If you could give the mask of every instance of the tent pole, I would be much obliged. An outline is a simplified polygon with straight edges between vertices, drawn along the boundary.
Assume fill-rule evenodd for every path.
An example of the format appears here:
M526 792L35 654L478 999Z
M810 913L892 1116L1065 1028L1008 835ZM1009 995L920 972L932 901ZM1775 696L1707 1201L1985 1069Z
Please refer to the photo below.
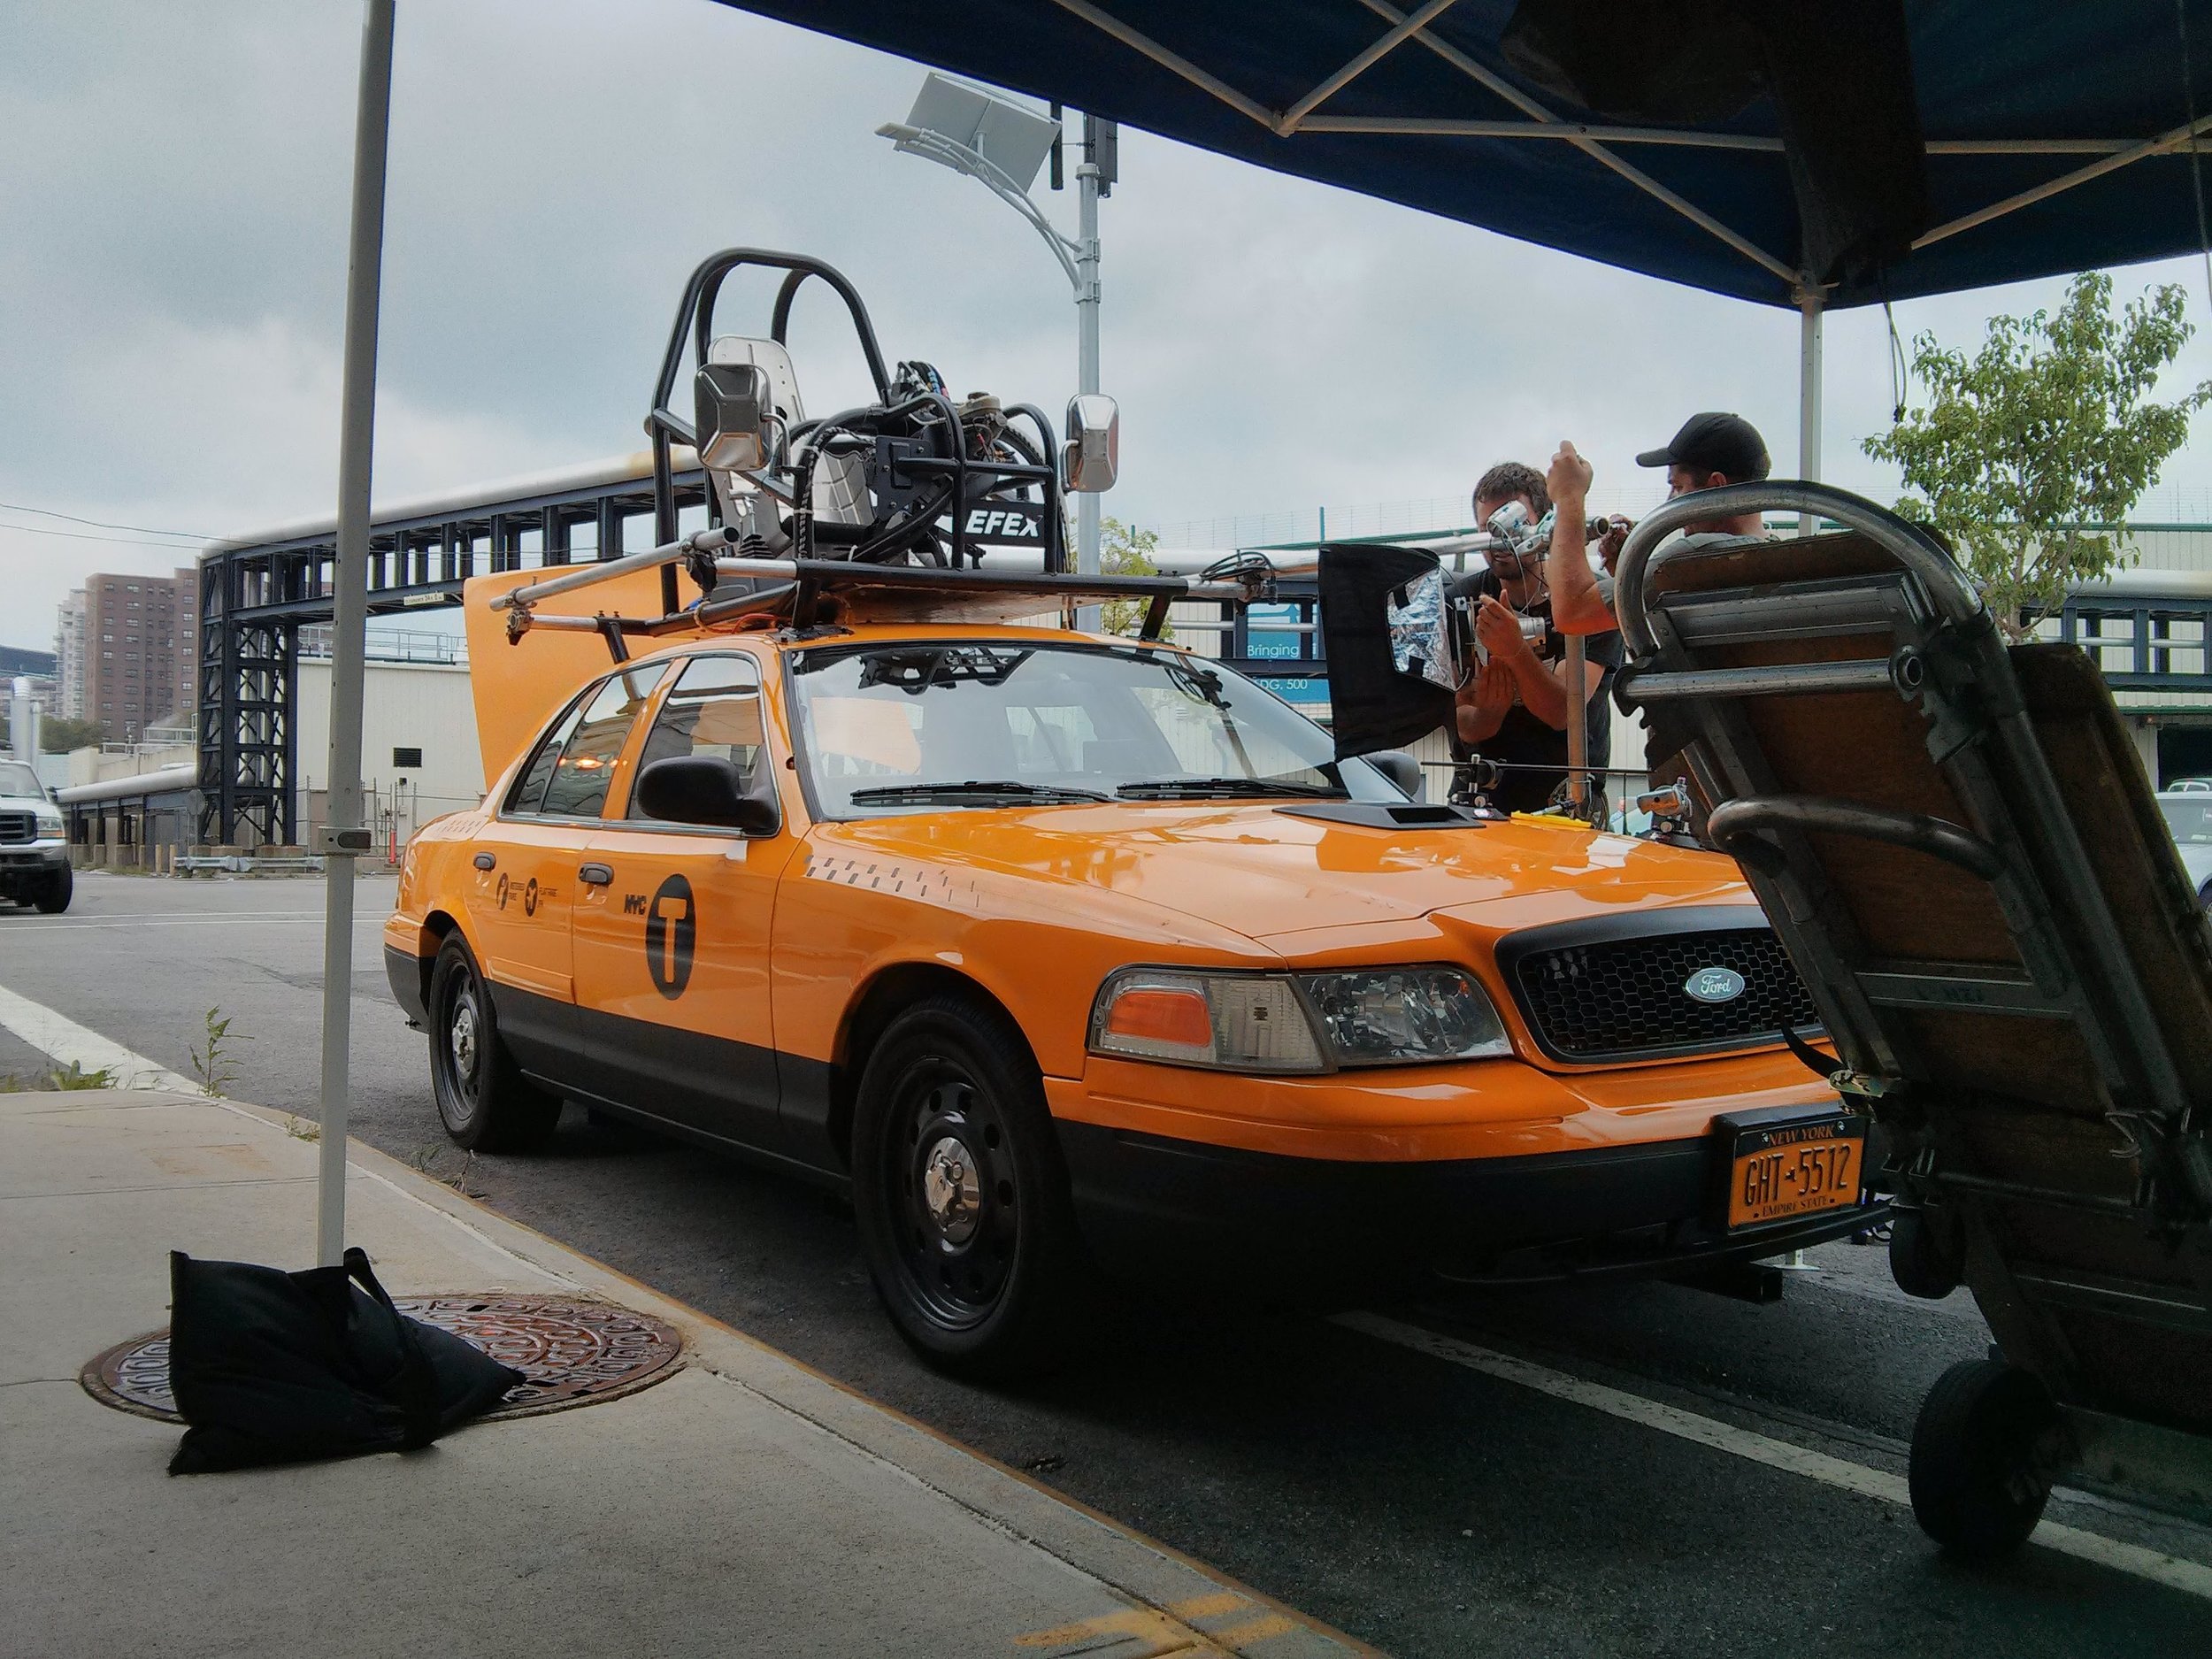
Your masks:
M1808 280L1799 288L1798 298L1801 313L1800 401L1798 473L1801 480L1818 482L1821 473L1821 415L1823 359L1823 301L1820 288ZM1814 513L1800 511L1796 534L1801 537L1814 534L1818 522Z
M357 119L345 334L338 511L334 568L329 774L322 844L326 872L317 1233L317 1260L326 1265L340 1263L344 1246L355 856L370 844L362 819L361 752L373 422L395 0L366 0Z

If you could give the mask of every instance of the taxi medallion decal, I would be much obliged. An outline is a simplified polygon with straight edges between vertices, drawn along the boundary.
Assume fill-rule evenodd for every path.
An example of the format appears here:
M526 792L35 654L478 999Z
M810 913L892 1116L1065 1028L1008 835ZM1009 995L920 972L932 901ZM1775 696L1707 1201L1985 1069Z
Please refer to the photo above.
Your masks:
M691 973L695 936L695 906L688 879L680 874L670 876L660 884L646 910L644 937L648 970L657 988L664 997L673 1000L682 995Z

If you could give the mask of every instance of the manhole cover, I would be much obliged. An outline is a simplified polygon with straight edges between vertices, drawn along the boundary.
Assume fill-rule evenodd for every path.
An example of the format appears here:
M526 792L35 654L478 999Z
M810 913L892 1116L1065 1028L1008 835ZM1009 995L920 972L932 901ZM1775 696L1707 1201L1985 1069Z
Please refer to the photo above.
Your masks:
M615 1304L581 1298L498 1294L394 1298L400 1311L461 1336L526 1376L482 1421L520 1417L585 1405L636 1392L673 1374L682 1353L681 1334L665 1323ZM169 1384L169 1332L165 1329L119 1344L88 1363L79 1379L89 1394L109 1406L166 1421L181 1422Z

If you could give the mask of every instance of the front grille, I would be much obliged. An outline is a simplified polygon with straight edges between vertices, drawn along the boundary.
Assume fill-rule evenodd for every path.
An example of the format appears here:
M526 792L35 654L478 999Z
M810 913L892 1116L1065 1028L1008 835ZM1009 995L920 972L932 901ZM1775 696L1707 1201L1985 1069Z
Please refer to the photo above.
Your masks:
M34 814L22 812L0 812L0 845L27 844L35 839L35 818Z
M1700 930L1544 945L1516 954L1510 978L1525 1017L1541 1045L1557 1058L1578 1061L1617 1060L1693 1053L1777 1041L1783 1030L1816 1027L1818 1017L1802 982L1770 929L1757 927ZM1744 981L1742 992L1730 1001L1707 1003L1692 997L1685 988L1693 977L1711 967L1732 970Z

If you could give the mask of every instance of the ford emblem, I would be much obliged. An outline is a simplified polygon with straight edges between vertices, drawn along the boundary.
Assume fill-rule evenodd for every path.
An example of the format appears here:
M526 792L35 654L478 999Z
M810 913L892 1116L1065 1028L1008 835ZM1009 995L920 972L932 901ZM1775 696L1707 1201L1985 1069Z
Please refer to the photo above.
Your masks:
M1746 987L1746 981L1740 974L1729 968L1715 966L1701 969L1694 973L1682 988L1692 998L1704 1003L1717 1004L1732 1001L1741 995Z

